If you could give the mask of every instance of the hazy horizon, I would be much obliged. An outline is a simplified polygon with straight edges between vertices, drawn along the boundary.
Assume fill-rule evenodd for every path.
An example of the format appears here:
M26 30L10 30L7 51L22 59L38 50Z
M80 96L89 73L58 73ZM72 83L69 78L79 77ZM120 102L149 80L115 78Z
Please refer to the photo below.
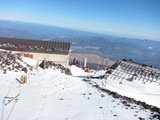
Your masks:
M0 19L0 20L12 22L17 22L26 24L30 23L28 24L33 24L42 25L50 27L55 27L65 29L78 31L91 33L92 34L96 34L110 36L116 37L119 38L117 37L122 38L134 39L147 40L151 40L155 41L160 42L160 40L152 39L147 38L149 39L146 38L136 37L127 36L119 34L112 33L110 32L106 33L93 31L89 31L89 29L87 32L87 30L72 28L60 26L53 25L41 23L31 22L26 21L12 20L4 19Z
M122 1L116 0L99 0L101 1L83 0L79 1L71 0L65 1L67 0L35 0L33 1L29 0L25 0L21 1L21 0L8 1L0 0L0 20L10 20L26 22L41 24L48 25L79 30L103 34L115 35L116 36L133 38L148 39L160 41L160 6L160 0L120 0Z

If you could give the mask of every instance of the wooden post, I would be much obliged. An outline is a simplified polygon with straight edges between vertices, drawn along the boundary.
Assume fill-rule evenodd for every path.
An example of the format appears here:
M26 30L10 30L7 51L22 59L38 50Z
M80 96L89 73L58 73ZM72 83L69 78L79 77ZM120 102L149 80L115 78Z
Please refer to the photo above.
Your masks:
M23 84L27 84L27 76L21 75L21 83Z
M27 76L24 76L24 83L27 84Z
M23 85L24 83L24 77L25 76L21 75L21 81Z
M46 58L44 58L44 67L43 65L44 69L45 71L46 65Z

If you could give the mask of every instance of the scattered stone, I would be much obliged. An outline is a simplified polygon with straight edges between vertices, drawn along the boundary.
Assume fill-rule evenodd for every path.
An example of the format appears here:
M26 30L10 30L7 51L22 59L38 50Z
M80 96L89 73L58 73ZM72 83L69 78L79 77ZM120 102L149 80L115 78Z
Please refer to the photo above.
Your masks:
M6 74L7 70L4 70L3 74Z
M64 73L68 75L72 75L70 69L64 67L63 65L59 64L55 64L54 62L50 61L45 61L47 62L42 61L42 64L41 62L39 66L42 68L48 69L49 68L57 69L61 70L61 73Z
M145 120L145 118L139 117L139 120Z
M0 69L3 70L4 75L5 73L6 75L7 71L16 71L14 72L22 71L26 73L29 71L27 70L31 70L32 72L33 68L33 67L29 65L27 65L28 64L24 62L20 57L13 54L11 53L13 52L1 51L0 52ZM18 62L16 61L18 60L24 63L25 64L26 64L27 67L25 67Z
M113 102L115 102L115 100L110 101Z
M138 106L134 106L135 107L140 106L138 107L143 108L140 110L147 110L145 109L152 111L152 112L156 112L160 114L160 108L156 107L157 106L150 105L146 103L141 101L137 101L136 99L121 95L116 92L109 90L105 88L101 87L100 86L96 84L96 85L86 79L83 79L83 81L88 82L91 86L96 88L100 91L107 93L109 94L107 95L111 95L114 99L115 98L122 100L124 102L121 102L125 105L124 106L132 107L131 106L130 104L134 104ZM146 74L144 70L142 69L138 69L135 71L135 75L134 76L140 75L141 77L144 74ZM110 69L114 70L117 66L118 65L122 64L120 63L124 61L135 63L131 60L123 60L119 62L111 68ZM153 78L158 76L155 73L157 72L154 72L155 70L152 71L148 71L150 72L147 74L151 74ZM101 97L103 97L103 94L101 94ZM134 63L140 65L142 64ZM112 101L110 102L114 102L116 101ZM159 73L158 77L160 75ZM110 73L105 73L108 74Z
M101 95L102 98L106 96L102 94Z
M160 114L155 114L151 117L153 118L157 118L156 119L160 120Z

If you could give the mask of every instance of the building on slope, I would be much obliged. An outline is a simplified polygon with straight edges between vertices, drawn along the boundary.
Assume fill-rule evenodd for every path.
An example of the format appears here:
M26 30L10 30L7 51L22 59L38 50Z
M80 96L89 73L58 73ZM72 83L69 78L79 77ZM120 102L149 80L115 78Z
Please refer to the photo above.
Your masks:
M69 59L70 43L66 42L58 42L50 41L36 40L26 39L10 38L0 37L0 49L9 50L7 51L12 51L12 53L19 54L23 55L23 56L31 58L42 61L42 60L51 61L52 61L57 64L61 64L65 66L68 66Z
M160 69L150 66L148 66L144 64L140 64L136 63L131 60L128 60L124 59L122 60L121 60L117 62L108 70L106 75L104 76L109 80L118 80L120 84L121 82L122 84L123 80L133 81L134 80L142 81L143 83L150 82L158 83L160 86Z

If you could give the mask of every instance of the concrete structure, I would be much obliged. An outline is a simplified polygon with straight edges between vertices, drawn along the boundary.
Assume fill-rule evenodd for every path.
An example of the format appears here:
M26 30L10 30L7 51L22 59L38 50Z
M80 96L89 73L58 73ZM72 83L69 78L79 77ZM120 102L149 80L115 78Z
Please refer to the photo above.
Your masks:
M42 61L43 60L45 59L47 61L52 61L56 63L61 64L65 66L68 66L69 61L69 57L70 43L64 42L56 42L50 41L34 40L26 39L8 38L0 37L0 49L3 49L12 51L12 53L23 55L23 56L31 58Z

